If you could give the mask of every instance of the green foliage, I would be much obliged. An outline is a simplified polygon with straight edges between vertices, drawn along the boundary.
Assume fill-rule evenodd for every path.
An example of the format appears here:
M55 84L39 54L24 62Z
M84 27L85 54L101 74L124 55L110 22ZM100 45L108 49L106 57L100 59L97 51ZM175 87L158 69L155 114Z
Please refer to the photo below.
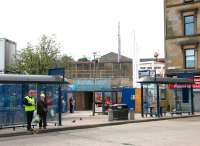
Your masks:
M6 71L12 73L19 73L38 74L47 74L49 68L52 68L57 66L58 57L60 53L59 48L60 50L60 44L57 43L54 36L49 36L43 35L40 40L38 44L38 45L33 46L30 44L27 45L27 47L18 52L14 58L13 62L6 67Z
M59 48L60 50L60 44L57 43L54 37L50 37L43 35L41 38L41 39L38 46L36 46L35 51L36 49L36 54L38 54L39 58L38 64L39 66L39 74L47 74L48 69L54 67L55 67L58 57L59 53L60 53Z
M83 57L78 59L78 61L83 62L91 61L87 58L89 57L84 56Z
M58 61L58 62L57 66L65 68L65 74L67 78L72 78L72 71L75 70L75 66L74 62L75 62L73 58L72 57L65 54L62 56L61 57Z
M62 67L66 68L70 65L68 64L72 64L74 61L74 59L72 57L65 54L60 58L60 67Z

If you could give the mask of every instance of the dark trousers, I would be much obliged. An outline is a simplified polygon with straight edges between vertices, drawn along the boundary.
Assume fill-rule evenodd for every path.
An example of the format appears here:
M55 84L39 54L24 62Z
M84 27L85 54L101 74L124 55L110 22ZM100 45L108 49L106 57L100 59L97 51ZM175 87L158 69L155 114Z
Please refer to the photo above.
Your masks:
M42 125L45 129L47 125L46 119L47 115L47 113L40 113L39 115L40 119L39 123L39 127L42 127Z
M31 124L33 117L33 112L35 111L28 111L27 113L26 111L27 117L27 130L30 130L31 128Z
M73 106L74 105L70 104L70 113L73 113Z

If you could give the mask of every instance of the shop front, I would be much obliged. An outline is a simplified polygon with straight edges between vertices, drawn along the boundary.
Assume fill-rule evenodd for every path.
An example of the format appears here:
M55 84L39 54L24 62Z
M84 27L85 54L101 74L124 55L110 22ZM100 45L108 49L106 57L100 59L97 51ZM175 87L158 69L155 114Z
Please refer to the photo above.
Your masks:
M75 80L73 84L69 86L69 87L65 92L67 93L67 97L69 98L73 96L76 99L75 104L76 110L89 110L93 111L94 115L96 113L107 113L111 105L121 103L126 103L130 109L135 104L131 104L134 98L135 93L132 87L125 87L115 88L111 86L111 80L109 79L100 79L90 80L78 79L80 80Z

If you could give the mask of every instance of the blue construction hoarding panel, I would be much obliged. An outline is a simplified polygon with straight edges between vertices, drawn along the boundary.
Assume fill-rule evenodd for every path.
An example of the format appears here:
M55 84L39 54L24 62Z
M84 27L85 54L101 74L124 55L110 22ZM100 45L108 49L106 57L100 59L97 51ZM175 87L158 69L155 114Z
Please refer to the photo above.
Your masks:
M65 75L65 71L64 68L55 68L53 69L49 69L48 71L48 75L57 75L64 76Z
M127 88L129 87L125 88L127 87L123 88L122 91L122 101L123 103L128 105L129 111L130 109L131 107L134 111L135 109L135 89L131 88Z

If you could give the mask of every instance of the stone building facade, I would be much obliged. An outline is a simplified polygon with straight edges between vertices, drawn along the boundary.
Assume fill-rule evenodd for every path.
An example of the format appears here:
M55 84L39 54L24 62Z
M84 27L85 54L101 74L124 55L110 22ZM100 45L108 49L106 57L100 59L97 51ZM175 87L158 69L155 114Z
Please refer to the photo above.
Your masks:
M166 68L166 73L169 75L175 72L176 73L180 71L190 72L193 71L200 71L200 53L199 49L200 49L199 43L200 39L200 1L198 0L165 0L165 46Z
M164 0L165 22L165 47L166 69L166 75L172 77L176 76L174 77L189 78L194 79L195 83L193 87L194 95L195 111L200 111L200 84L199 80L200 74L200 21L200 0Z
M93 100L94 92L98 91L100 92L108 90L112 90L114 88L133 87L132 66L132 59L121 55L120 61L118 63L118 54L113 52L104 55L99 58L96 58L96 60L90 61L82 61L74 62L72 65L74 66L69 69L66 68L66 76L67 78L72 80L72 84L71 86L73 91L71 93L72 95L68 95L69 97L73 95L75 98L76 102L76 109L79 110L91 110L92 108L92 104ZM119 93L107 93L110 95L106 95L113 98L117 98L122 95L115 95Z

